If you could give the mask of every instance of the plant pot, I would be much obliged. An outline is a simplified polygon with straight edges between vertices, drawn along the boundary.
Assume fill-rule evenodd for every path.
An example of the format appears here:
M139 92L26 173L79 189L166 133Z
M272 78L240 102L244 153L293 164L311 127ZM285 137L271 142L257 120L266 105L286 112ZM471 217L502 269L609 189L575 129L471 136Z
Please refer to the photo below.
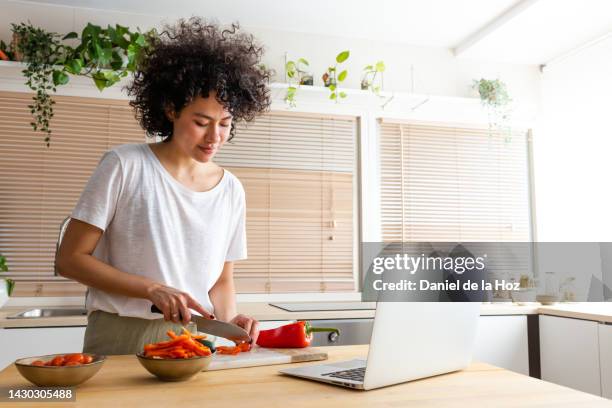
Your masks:
M0 308L5 305L8 301L9 300L8 289L8 284L6 280L7 279L0 279Z
M23 61L23 55L19 50L18 44L19 44L21 40L21 36L17 33L13 33L13 34L11 43L9 47L12 50L13 54L13 60L16 61Z
M313 75L309 73L304 73L300 78L300 85L313 86L314 82Z
M327 72L322 76L322 78L325 87L328 87L332 85L336 86L337 84L336 79Z

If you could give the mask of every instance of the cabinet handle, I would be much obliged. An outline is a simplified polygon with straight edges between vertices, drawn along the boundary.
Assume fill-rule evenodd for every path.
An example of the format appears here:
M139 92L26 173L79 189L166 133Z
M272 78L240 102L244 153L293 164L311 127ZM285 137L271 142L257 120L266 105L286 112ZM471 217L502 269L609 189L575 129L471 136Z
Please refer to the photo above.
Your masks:
M328 336L329 341L333 343L337 342L339 335L335 332L330 332Z

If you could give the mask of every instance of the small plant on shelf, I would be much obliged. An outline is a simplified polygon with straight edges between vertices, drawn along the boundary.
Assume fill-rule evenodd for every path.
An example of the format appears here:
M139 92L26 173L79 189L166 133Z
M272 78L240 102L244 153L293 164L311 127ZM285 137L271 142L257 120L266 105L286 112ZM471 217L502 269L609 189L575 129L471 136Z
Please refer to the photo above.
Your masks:
M0 288L0 307L5 303L12 294L14 289L15 283L13 279L5 278L7 279L0 279L0 284L5 286ZM0 254L0 273L5 273L9 271L8 267L6 257Z
M498 79L492 80L482 79L473 81L472 88L478 91L482 105L486 107L489 119L489 132L495 128L499 131L506 133L506 140L509 141L511 137L511 129L508 125L511 112L510 105L512 101L508 93L507 88L505 83Z
M286 75L289 85L285 97L285 101L292 107L296 107L296 96L298 87L301 85L313 86L313 76L308 71L309 63L305 58L300 58L296 61L290 60L286 62L285 67Z
M339 83L344 81L348 75L348 71L345 69L338 73L339 65L346 61L350 55L350 50L345 50L347 51L343 51L336 56L336 65L328 67L327 71L323 75L322 77L325 87L329 88L330 92L329 98L338 102L339 98L346 98L347 94L344 92L338 90Z
M58 35L33 26L29 23L12 24L13 37L12 46L13 55L16 59L24 62L26 66L22 72L26 79L26 85L36 94L32 97L33 103L28 106L33 117L33 121L30 124L35 131L42 131L45 135L45 143L49 146L51 132L50 121L53 116L53 104L55 103L51 97L51 93L56 91L55 79L58 74L54 66L61 62L63 56L66 51L65 47L61 45Z
M386 67L383 61L379 61L374 64L364 67L364 74L361 81L361 90L370 90L379 97L382 89L382 77Z

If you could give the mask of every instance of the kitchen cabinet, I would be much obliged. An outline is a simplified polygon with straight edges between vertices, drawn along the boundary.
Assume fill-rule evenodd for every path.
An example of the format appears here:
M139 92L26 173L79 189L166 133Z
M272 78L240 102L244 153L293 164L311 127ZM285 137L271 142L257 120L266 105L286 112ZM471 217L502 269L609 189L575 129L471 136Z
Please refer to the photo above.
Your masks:
M548 381L597 395L601 395L599 351L599 322L570 318L540 315L540 347L542 380Z
M527 375L529 375L529 356L527 322L527 316L523 315L513 315L509 316L480 316L479 325L476 337L474 353L474 360L484 362L516 372Z
M602 396L608 398L612 399L612 325L608 324L599 324L598 327L599 341L600 363L601 386Z
M0 329L0 368L4 368L18 358L41 355L60 353L78 352L82 351L85 326L78 326L76 327L55 327L33 328L10 328Z

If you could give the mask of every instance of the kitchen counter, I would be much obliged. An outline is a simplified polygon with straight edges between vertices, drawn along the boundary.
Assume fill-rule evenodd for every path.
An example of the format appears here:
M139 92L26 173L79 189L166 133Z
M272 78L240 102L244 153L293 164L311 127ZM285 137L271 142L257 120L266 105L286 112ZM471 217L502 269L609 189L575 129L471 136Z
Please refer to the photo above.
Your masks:
M548 306L542 306L538 303L529 304L520 306L512 303L505 303L483 304L481 308L481 315L485 316L502 315L520 315L541 314L575 318L608 323L612 323L612 303L607 302L599 303L571 303ZM252 316L257 320L264 321L346 319L374 318L374 310L311 311L303 312L288 312L263 302L238 303L238 312ZM33 318L25 319L7 319L6 316L33 308L21 306L22 307L5 307L0 310L0 328L23 327L48 327L71 326L84 326L88 323L85 316Z
M138 406L145 404L149 407L195 406L206 405L263 407L278 406L304 407L353 406L376 407L380 406L463 407L485 406L496 407L610 407L612 402L599 397L515 373L490 365L474 362L466 370L369 391L358 391L281 375L277 373L282 366L267 366L208 372L202 372L189 381L172 383L160 382L141 367L135 356L110 356L98 374L76 389L76 402L63 404L77 407ZM366 356L368 346L339 346L323 348L329 355L329 362ZM12 364L0 372L0 389L23 387L29 385ZM57 406L57 403L36 402L36 406ZM2 405L21 407L23 403L16 402Z
M312 320L373 318L375 311L371 310L314 311L302 312L288 312L263 302L252 302L248 303L237 303L238 312L251 316L260 321L285 320ZM54 317L19 319L7 319L6 316L21 312L33 308L21 306L22 307L7 307L0 309L0 328L31 327L85 326L88 324L85 316ZM539 305L520 306L509 303L500 303L496 304L482 304L481 315L514 315L537 314Z

